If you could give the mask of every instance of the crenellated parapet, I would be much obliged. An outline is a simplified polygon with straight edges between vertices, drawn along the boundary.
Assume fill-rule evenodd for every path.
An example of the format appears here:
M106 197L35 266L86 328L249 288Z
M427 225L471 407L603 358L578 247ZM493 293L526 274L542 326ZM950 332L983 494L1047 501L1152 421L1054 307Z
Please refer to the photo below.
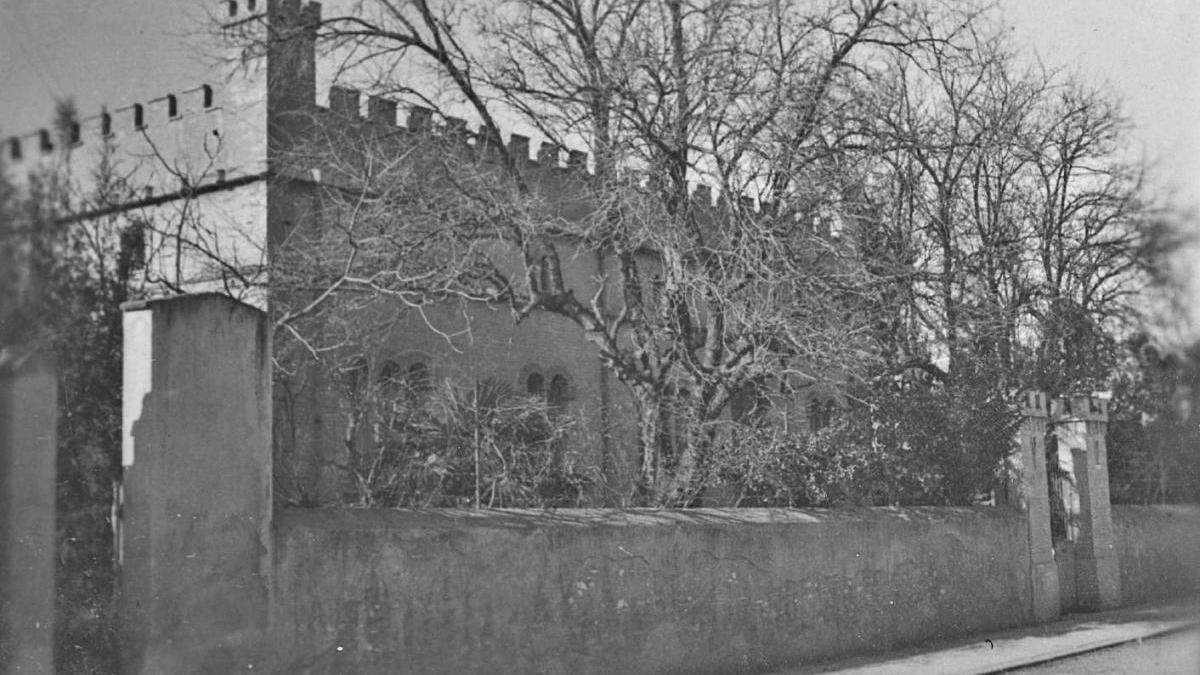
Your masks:
M1049 397L1043 392L1036 390L1028 390L1020 393L1018 405L1021 416L1025 418L1046 418L1050 416L1051 412L1051 403Z
M1054 400L1054 416L1063 420L1107 422L1108 418L1108 401L1100 397L1075 395Z
M567 147L548 139L538 141L524 134L509 133L507 139L494 137L481 125L472 128L464 118L440 115L432 109L421 105L405 105L387 96L366 94L360 90L341 85L332 85L328 92L328 106L316 106L318 125L329 125L349 129L393 130L398 143L432 137L454 142L465 155L484 160L496 159L500 147L506 149L519 170L536 180L548 174L553 178L562 178L566 176L591 177L589 152L579 149ZM733 197L715 193L712 187L700 181L689 181L689 196L695 207L702 208L727 207L733 202L743 211L751 213L765 213L771 206L746 195ZM632 181L644 187L650 180L648 175L640 175Z
M131 181L146 181L157 194L170 189L185 176L192 182L209 182L222 173L226 178L263 174L267 167L267 120L285 108L310 106L314 92L315 28L322 12L319 3L296 0L220 0L213 3L211 13L219 26L218 54L226 72L213 74L213 80L84 115L64 129L43 128L0 139L0 167L19 184L26 175L50 166L86 176L103 154L122 164Z
M173 126L194 126L198 120L209 124L220 107L218 91L213 84L201 84L181 91L168 93L145 101L130 103L111 110L103 109L97 113L79 119L63 129L40 129L6 138L3 147L3 161L13 169L29 168L43 157L77 149L82 146L99 147L142 139L148 133Z
M557 186L574 177L590 177L588 152L516 133L496 139L483 128L472 128L464 119L440 115L427 108L337 85L330 88L327 107L317 106L314 73L316 28L321 19L321 4L299 0L230 0L217 3L213 11L228 49L229 76L224 82L202 84L91 114L66 129L40 129L4 139L0 147L0 164L12 175L27 174L43 166L61 166L65 158L81 174L104 152L128 165L141 164L131 176L158 194L171 190L184 172L195 183L266 174L273 157L290 152L286 144L268 140L269 129L333 126L351 134L356 129L395 129L398 143L431 135L454 141L463 152L484 160L496 159L502 147L529 178ZM750 197L718 195L707 184L692 182L688 188L693 205L704 208L736 206L741 211L760 212L766 209ZM263 29L271 31L270 39L264 40Z
M389 129L396 131L395 137L414 140L436 136L459 144L459 148L483 159L495 158L500 147L505 148L520 168L535 171L539 169L562 169L586 175L589 157L586 151L565 148L549 140L541 141L534 154L531 137L515 133L509 134L507 142L491 136L484 127L472 128L464 118L438 115L430 108L418 105L403 106L400 102L385 96L364 94L359 90L335 84L328 91L328 106L317 106L318 124L344 125L348 128Z

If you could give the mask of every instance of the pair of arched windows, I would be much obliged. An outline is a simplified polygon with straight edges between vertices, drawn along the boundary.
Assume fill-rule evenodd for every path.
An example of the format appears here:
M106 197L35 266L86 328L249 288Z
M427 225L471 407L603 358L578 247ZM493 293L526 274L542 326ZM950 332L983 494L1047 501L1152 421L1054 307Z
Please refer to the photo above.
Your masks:
M808 406L808 420L810 432L815 432L825 428L831 424L833 419L836 408L836 403L832 400L823 400L814 398L809 401Z
M380 367L375 382L378 395L384 398L393 398L406 397L416 400L424 397L432 388L432 379L429 366L421 361L415 361L403 367L395 361L389 360ZM367 393L368 385L371 381L367 360L360 357L342 370L343 383L351 400L355 402L360 402Z
M569 383L567 377L562 374L555 374L548 379L541 372L533 371L526 376L525 385L526 393L545 400L551 412L558 413L565 412L568 400Z

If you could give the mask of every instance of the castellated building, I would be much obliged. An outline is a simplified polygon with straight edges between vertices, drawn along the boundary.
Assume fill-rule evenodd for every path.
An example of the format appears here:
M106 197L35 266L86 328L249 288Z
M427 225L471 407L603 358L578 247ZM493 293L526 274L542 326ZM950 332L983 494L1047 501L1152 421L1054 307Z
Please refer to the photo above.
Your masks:
M247 44L246 32L270 30L286 36L259 54L231 46L230 75L222 82L203 83L135 104L82 117L72 123L2 140L0 165L11 182L29 190L53 175L76 196L68 221L76 224L108 219L130 235L150 293L219 291L261 306L271 305L267 273L283 247L297 241L318 241L334 216L322 194L350 179L338 164L361 159L364 138L378 140L420 166L422 152L460 153L462 161L488 162L488 144L457 119L440 120L419 106L402 111L394 101L335 86L328 93L328 107L317 106L315 35L309 28L320 17L320 5L292 0L238 0L227 3L230 45ZM565 318L538 310L516 323L508 307L476 298L406 308L402 301L359 308L365 318L387 315L386 327L366 349L360 372L342 373L351 379L400 373L423 382L492 380L509 384L515 392L539 395L574 419L562 461L598 475L613 492L626 492L638 470L637 415L630 393L602 364L581 330ZM295 454L287 478L309 495L330 489L333 469L346 449L346 415L331 392L345 385L314 369L287 385L276 382L277 440ZM507 142L546 206L568 220L590 207L571 186L587 178L587 155L544 142L533 158L529 139L513 134ZM565 237L559 241L563 280L576 296L604 304L616 299L600 282L612 264L601 251L583 249ZM809 428L809 401L793 401L776 409L797 432ZM706 189L696 189L695 199L712 200ZM512 279L522 279L515 256Z

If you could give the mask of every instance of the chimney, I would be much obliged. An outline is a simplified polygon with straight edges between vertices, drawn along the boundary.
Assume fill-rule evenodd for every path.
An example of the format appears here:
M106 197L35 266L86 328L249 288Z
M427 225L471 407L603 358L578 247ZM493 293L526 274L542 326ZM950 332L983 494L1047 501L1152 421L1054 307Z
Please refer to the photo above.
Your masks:
M411 131L416 132L428 130L433 111L424 107L414 105L410 107L407 120L407 128Z
M476 141L476 150L480 158L488 160L493 159L497 156L499 150L503 145L502 141L497 136L491 135L485 126L481 126Z
M583 151L575 150L570 150L568 154L567 167L582 172L587 172L588 153Z
M353 89L337 86L333 86L330 90L329 95L329 107L331 112L349 118L357 118L359 115L359 110L360 92Z
M467 123L465 119L456 117L446 117L446 136L465 140L467 136Z
M545 167L552 168L557 168L559 164L559 158L561 146L552 142L544 142L540 145L537 157L538 162Z
M370 96L368 99L368 112L367 117L369 121L394 126L397 118L397 106L396 102L379 96Z
M530 139L526 136L511 133L508 148L514 162L518 166L522 166L528 163L529 159L529 147Z

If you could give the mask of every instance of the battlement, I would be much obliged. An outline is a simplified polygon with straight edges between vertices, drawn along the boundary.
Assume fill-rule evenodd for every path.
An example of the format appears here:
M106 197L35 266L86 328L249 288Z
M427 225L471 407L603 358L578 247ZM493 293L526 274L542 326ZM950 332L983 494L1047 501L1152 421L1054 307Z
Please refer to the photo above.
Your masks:
M328 106L317 106L318 112L348 123L350 130L362 125L393 129L412 138L422 135L447 139L459 144L461 149L482 160L496 159L498 148L505 147L518 167L536 177L539 171L550 171L559 174L595 175L589 168L590 156L586 151L565 147L551 140L538 140L535 153L534 140L524 134L510 133L507 139L491 137L482 125L472 128L465 119L451 116L440 116L432 109L419 105L404 105L386 96L368 95L357 89L335 84L328 91ZM698 206L709 208L725 203L728 198L724 194L715 199L712 186L692 180L689 184L690 199ZM751 212L762 212L766 205L760 205L752 196L737 196L737 204ZM632 181L643 186L649 182L649 177L643 173Z
M267 18L277 21L282 20L291 25L310 25L319 20L321 13L321 3L301 0L217 0L218 9L213 13L225 29Z
M65 129L51 130L44 128L21 135L11 136L4 140L1 156L4 162L17 169L23 163L36 161L41 157L87 145L103 145L131 136L140 137L150 129L159 129L175 123L186 125L189 121L201 116L207 120L218 108L218 92L212 84L202 84L189 89L164 95L142 102L132 103L112 110L102 109L99 113L79 119Z
M111 148L120 156L197 163L211 156L216 138L227 145L213 166L234 175L264 172L267 153L267 126L276 122L287 128L295 119L310 118L298 125L340 127L350 133L382 128L395 128L398 142L424 135L439 137L482 161L495 160L504 147L521 170L533 180L551 185L574 176L589 176L589 153L547 140L539 142L516 132L506 138L495 137L482 128L471 128L465 119L440 115L423 105L406 105L385 96L369 95L345 86L332 86L326 107L316 105L315 83L309 71L315 56L315 28L321 19L321 4L302 0L227 0L216 6L215 14L227 42L237 49L231 61L234 70L224 86L205 84L93 114L62 130L41 129L0 141L0 158L10 171L27 173L50 160L72 153L71 164L82 164L100 151ZM255 43L254 31L265 24L281 32L281 47L259 55L282 59L278 79L269 84L264 78L269 69L247 61L255 55L244 50ZM761 212L767 209L750 196L716 195L711 187L695 180L688 185L692 203L703 208L734 206L744 211ZM632 174L625 179L646 186L650 177ZM76 152L77 148L93 148L90 152Z
M1044 418L1049 416L1051 412L1051 402L1045 393L1041 391L1032 390L1023 392L1020 395L1018 404L1021 415L1025 417L1039 417Z
M589 159L588 153L580 150L568 150L550 141L542 141L536 153L531 156L531 140L528 136L512 133L506 144L500 139L492 139L482 126L472 129L466 119L450 116L438 116L433 109L418 105L412 105L402 108L399 102L384 96L370 95L364 96L360 90L334 84L328 92L328 107L318 107L319 111L354 125L360 124L390 127L413 136L422 135L438 136L460 143L463 148L472 150L481 158L495 157L497 147L505 147L519 166L548 169L565 169L586 173Z
M239 80L233 79L226 88L204 83L188 89L129 104L82 118L68 129L54 130L45 128L6 138L0 148L0 160L13 166L83 145L111 143L126 137L140 137L148 130L158 131L176 123L185 126L191 120L227 105ZM311 35L321 16L320 3L297 0L220 0L212 10L225 40L241 51L231 59L244 67L251 54L242 49L258 27L269 25L280 34L271 38L294 43L311 53L315 45L290 39L302 33ZM234 78L245 78L250 72L236 67L230 75ZM250 97L265 96L265 85L262 91L250 91Z
M1091 396L1071 396L1053 400L1053 412L1055 416L1066 420L1089 421L1108 421L1108 401L1102 398Z

